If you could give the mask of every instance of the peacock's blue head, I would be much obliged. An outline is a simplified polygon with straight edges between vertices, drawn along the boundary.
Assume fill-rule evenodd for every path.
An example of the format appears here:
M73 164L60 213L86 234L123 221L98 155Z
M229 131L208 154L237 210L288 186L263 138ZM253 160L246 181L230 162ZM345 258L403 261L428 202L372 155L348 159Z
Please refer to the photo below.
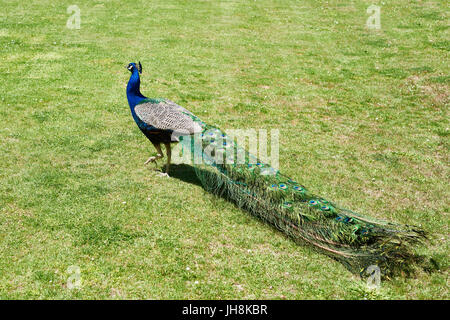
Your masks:
M139 62L137 66L136 63L132 62L133 63L129 63L127 67L126 67L129 71L133 73L135 71L133 70L137 70L140 73L142 73L142 66L140 62Z

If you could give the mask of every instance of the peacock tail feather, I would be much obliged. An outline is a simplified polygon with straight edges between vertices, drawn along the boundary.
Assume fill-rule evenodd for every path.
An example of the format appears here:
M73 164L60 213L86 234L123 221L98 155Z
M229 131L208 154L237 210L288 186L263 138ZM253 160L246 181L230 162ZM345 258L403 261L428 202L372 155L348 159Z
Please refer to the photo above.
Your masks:
M374 219L340 207L334 203L314 194L303 185L281 173L236 144L232 139L219 129L203 122L196 116L189 114L191 118L201 126L202 132L193 139L182 137L183 149L187 146L193 158L195 172L206 190L231 200L242 208L279 229L296 241L309 244L317 250L339 261L352 272L363 274L370 265L378 265L383 275L390 275L409 268L416 263L419 258L414 252L414 245L426 237L424 231L414 226L397 224Z

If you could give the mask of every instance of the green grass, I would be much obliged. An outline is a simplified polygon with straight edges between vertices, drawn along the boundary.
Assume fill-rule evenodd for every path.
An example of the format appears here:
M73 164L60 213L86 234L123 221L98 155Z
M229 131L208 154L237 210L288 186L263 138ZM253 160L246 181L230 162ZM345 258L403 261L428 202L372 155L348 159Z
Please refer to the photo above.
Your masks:
M48 1L30 2L4 0L0 18L0 299L112 299L116 298L159 299L255 299L449 299L448 247L449 205L449 50L448 7L444 1L348 1L284 0L183 1L167 0L139 1ZM130 74L123 66L139 59L143 65L142 92L149 97L166 97L181 104L208 122L226 129L251 128L280 129L280 169L321 195L351 209L374 217L422 226L431 236L431 242L420 250L438 260L442 270L430 274L420 271L413 277L384 281L378 291L369 291L362 280L348 272L341 264L303 247L224 200L204 192L189 165L175 167L172 179L162 178L142 163L155 151L132 121L124 90ZM366 29L367 9L372 3L381 5L381 30ZM81 30L66 28L68 5L77 4L81 10ZM67 287L70 265L81 269L81 288L71 290Z

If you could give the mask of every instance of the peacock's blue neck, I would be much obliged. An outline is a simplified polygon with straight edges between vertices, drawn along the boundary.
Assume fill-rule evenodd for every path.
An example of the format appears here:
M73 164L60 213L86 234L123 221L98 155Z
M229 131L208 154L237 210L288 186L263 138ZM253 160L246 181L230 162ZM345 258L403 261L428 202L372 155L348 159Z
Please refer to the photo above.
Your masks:
M135 69L134 69L128 83L127 88L127 97L129 105L131 109L132 113L134 113L134 107L146 97L141 94L140 89L140 81L139 72Z

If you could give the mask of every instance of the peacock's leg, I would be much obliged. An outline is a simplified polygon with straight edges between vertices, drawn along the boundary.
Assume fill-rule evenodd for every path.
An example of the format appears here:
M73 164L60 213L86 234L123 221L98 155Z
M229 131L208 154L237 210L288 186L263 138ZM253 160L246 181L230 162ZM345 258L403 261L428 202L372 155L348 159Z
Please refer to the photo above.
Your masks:
M170 143L165 143L166 151L167 155L166 172L167 176L169 173L171 157L171 147Z
M157 155L155 156L149 157L147 161L143 164L145 165L151 162L155 162L159 159L163 157L163 151L162 153L161 147L159 143L153 143L152 141L152 143L157 151Z

